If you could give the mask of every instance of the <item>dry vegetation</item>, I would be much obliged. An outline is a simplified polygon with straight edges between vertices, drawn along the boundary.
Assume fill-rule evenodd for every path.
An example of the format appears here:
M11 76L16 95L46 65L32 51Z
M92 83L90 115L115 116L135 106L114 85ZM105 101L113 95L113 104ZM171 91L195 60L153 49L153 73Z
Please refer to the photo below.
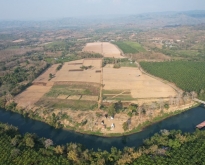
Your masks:
M60 108L61 107L66 108L77 109L79 110L83 108L83 105L89 104L90 105L84 109L88 109L96 104L98 100L99 93L100 87L99 88L101 73L102 72L96 73L96 70L101 70L101 66L102 60L100 59L87 59L83 60L79 60L70 62L66 62L59 71L57 70L58 64L53 65L37 78L33 81L33 85L23 92L16 97L15 100L20 107L26 108L29 104L31 108L32 107L39 106ZM81 66L91 66L93 67L91 69L83 70L80 69ZM92 102L91 106L88 101ZM81 103L82 102L82 105L77 105ZM44 88L46 90L40 90Z
M94 43L87 43L85 47L83 49L84 52L90 52L99 53L103 55L105 57L123 58L122 53L122 52L119 48L112 44L107 42L96 42Z
M117 97L118 98L122 100L123 100L123 96L125 100L129 100L142 98L146 99L147 98L153 99L151 98L166 98L170 96L174 96L176 95L176 91L168 85L162 82L142 73L138 68L130 68L124 67L117 69L106 67L103 70L103 81L104 87L103 89L107 91L107 92L115 90L120 90L120 92L118 93L112 93L112 97L111 97L109 95L105 95L109 98L113 99L115 95L113 94L118 94ZM127 90L131 94L126 94ZM121 98L118 97L121 96Z

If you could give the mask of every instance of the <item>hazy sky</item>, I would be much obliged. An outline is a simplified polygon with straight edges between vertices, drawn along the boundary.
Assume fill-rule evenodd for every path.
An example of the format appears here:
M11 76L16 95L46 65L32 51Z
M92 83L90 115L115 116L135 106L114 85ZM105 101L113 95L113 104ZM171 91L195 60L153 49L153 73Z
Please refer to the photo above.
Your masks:
M70 17L89 16L109 15L128 14L135 14L151 12L175 11L198 10L205 10L205 0L0 0L0 20L23 20L28 19L26 20L41 19L50 19Z

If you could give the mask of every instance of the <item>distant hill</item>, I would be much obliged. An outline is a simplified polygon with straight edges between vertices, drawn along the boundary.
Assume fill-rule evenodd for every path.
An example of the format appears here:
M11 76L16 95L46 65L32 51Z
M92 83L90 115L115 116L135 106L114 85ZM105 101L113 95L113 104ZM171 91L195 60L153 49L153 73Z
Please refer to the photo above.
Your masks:
M146 13L144 14L133 15L117 16L111 16L107 17L103 16L96 16L91 18L85 17L87 18L66 18L54 20L40 21L0 21L0 29L9 28L20 28L24 27L41 28L63 28L67 27L71 28L75 28L95 26L96 27L104 25L107 25L119 27L139 27L147 28L168 27L172 27L184 25L196 25L200 24L205 23L205 11L200 11L195 11L173 12Z

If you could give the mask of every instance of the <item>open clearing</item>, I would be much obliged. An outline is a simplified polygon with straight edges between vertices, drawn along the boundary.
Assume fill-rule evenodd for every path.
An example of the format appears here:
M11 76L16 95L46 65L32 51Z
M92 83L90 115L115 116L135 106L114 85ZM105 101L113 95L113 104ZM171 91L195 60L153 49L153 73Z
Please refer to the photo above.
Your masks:
M111 98L116 95L114 95L115 94L121 94L118 96L113 98L118 98L123 100L123 98L126 98L132 100L128 92L132 92L131 93L132 98L146 98L150 99L155 98L165 98L170 96L174 96L177 94L175 90L168 85L162 82L144 74L137 68L123 67L119 69L115 69L110 67L105 67L103 70L103 78L104 90L105 90L104 94L113 94L113 95L109 96L109 98ZM117 90L121 92L115 92L113 90Z
M18 106L26 108L31 108L34 104L35 103L46 93L51 89L51 86L46 86L36 85L32 85L23 92L16 96L15 98L15 102L19 103L18 104Z
M87 43L85 47L83 49L84 52L90 52L102 54L105 57L109 57L113 58L111 57L118 58L125 58L122 55L121 49L120 51L118 47L117 49L117 45L116 47L115 45L108 42L95 42L93 43Z
M64 63L64 64L60 71L59 71L54 75L56 76L49 81L53 82L66 81L81 82L85 82L100 83L100 79L101 73L96 73L96 70L101 70L102 60L100 59L96 59L90 60L84 59L86 60L80 60L69 62ZM89 65L94 66L90 69L80 71L81 68L79 67L86 66L91 66Z
M16 96L15 100L18 104L18 106L25 108L29 106L33 107L34 105L40 106L40 104L34 104L40 102L44 105L49 101L50 105L54 105L50 102L55 102L55 107L59 107L61 103L65 105L63 107L69 106L68 107L77 109L77 108L82 106L84 102L87 104L87 108L95 106L95 105L98 100L100 85L99 86L101 79L102 59L86 59L82 60L78 60L64 63L63 67L59 71L55 71L59 64L55 64L53 65L37 78L34 80L33 85L23 92L17 96ZM92 66L92 68L85 70L81 69L82 66ZM50 72L53 76L53 78L49 80L49 76ZM73 103L68 106L69 102ZM64 100L68 100L66 104ZM74 100L78 101L80 102L74 102ZM54 99L58 100L57 103ZM76 105L79 104L80 106ZM88 101L88 103L85 102Z

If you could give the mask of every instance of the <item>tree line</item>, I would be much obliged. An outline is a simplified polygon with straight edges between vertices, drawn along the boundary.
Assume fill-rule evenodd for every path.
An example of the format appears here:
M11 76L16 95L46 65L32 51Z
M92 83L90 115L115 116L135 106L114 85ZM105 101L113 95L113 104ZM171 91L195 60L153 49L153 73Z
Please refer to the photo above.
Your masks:
M20 134L18 128L7 124L0 123L0 149L1 153L0 162L5 165L28 164L35 164L42 165L46 164L59 165L59 164L70 165L72 164L79 165L83 164L88 165L97 165L95 164L104 165L120 165L133 164L150 165L157 164L155 165L164 164L191 164L189 165L198 164L203 164L205 161L205 143L204 139L205 135L205 131L201 131L197 130L193 133L183 133L180 131L174 130L170 131L166 130L162 130L150 138L145 140L143 146L136 148L125 147L123 150L119 150L113 146L109 151L105 151L99 150L97 151L86 149L82 144L68 143L64 145L55 145L52 139L40 138L35 134L27 133L23 135Z

